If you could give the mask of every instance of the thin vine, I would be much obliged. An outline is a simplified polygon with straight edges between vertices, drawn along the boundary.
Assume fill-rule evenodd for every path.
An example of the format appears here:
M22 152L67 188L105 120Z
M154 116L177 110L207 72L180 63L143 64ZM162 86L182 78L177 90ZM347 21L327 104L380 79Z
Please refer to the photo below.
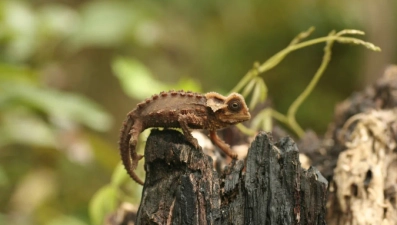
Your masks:
M265 101L267 94L267 88L263 78L258 76L273 68L277 65L290 53L296 50L316 44L324 42L326 43L323 59L320 66L309 84L290 106L286 115L283 114L273 109L263 109L253 120L255 124L262 124L262 128L267 131L270 131L271 127L271 119L267 118L269 116L287 125L295 132L298 137L302 137L304 135L304 131L296 120L296 114L300 106L307 98L314 89L326 69L331 58L331 49L334 42L361 45L373 51L380 51L380 48L371 43L362 40L357 38L342 36L345 35L364 35L364 32L358 30L346 29L337 33L333 31L327 36L314 39L303 42L300 42L309 36L314 30L313 26L307 30L297 35L286 48L282 50L266 61L263 64L255 63L253 68L247 72L237 85L233 88L231 92L238 92L243 89L242 95L246 97L252 92L249 108L254 108L260 102ZM253 135L255 131L240 125L240 130L248 135Z

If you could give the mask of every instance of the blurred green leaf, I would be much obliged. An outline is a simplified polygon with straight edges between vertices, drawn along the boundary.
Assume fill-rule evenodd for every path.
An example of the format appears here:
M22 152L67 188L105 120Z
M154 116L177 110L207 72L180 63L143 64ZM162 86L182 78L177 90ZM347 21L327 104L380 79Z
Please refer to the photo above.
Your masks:
M195 91L200 92L201 90L200 86L197 81L190 78L184 77L179 80L178 84L174 85L164 83L159 81L154 78L149 70L142 63L137 60L119 57L114 60L112 64L113 71L119 80L125 93L131 97L137 99L144 99L150 96L155 93L159 93L161 91L166 91L172 89L180 90L179 89Z
M245 97L247 97L252 90L256 82L256 79L252 79L245 87L243 90L242 95Z
M122 186L122 184L129 180L130 180L130 178L127 173L122 163L119 163L116 167L112 175L111 180L111 185L113 185L118 187Z
M95 156L96 161L100 164L105 168L106 168L110 171L112 171L116 165L120 162L120 155L119 155L114 143L108 141L102 137L99 136L91 133L87 133L85 136L89 141L92 148L92 150Z
M88 224L77 218L72 216L60 215L62 216L59 216L47 223L45 224L48 225L88 225Z
M243 90L243 96L247 97L251 91L252 93L251 100L249 104L249 108L254 109L259 102L264 102L267 96L267 88L263 78L259 77L254 77L256 78L252 78L250 82L247 83Z
M111 126L111 118L100 106L85 98L79 95L71 93L65 93L55 90L36 87L24 84L10 82L4 82L0 84L0 109L6 107L23 105L32 107L34 109L47 114L51 117L59 121L74 121L80 123L98 131L106 131Z
M0 224L7 224L7 221L6 223L7 220L6 221L7 216L6 214L0 213Z
M255 87L254 87L250 103L249 107L250 109L254 109L256 105L257 105L260 100L262 93L261 86L258 82L258 78L255 78L256 82Z
M273 127L273 123L272 118L273 120L271 113L271 109L265 109L263 113L262 118L263 122L262 123L262 128L261 126L262 130L263 130L267 132L271 132Z
M109 185L116 187L117 187L121 190L127 190L126 193L122 192L122 193L124 197L123 199L132 203L139 204L140 199L142 192L142 186L133 181L127 173L122 163L119 163L115 168L112 175L110 184ZM134 171L138 176L142 176L143 172L143 167L139 167Z
M3 167L0 164L0 187L3 187L9 184L9 179ZM0 224L2 224L1 222Z
M10 144L15 143L19 143L29 145L44 147L49 147L56 148L56 139L54 131L50 128L46 122L30 113L26 110L15 110L2 113L0 131L0 147Z
M9 42L5 48L6 52L10 57L9 59L16 61L24 60L32 55L37 46L36 37L37 19L35 15L31 6L23 1L5 1L2 8L2 12L0 12L4 19L3 25L4 35L8 37Z
M272 129L272 122L271 109L269 108L263 110L254 117L251 121L251 128L255 130L262 130L268 132L270 132Z
M12 65L10 64L0 63L0 82L16 82L21 83L38 84L37 79L38 77L37 72L27 67L21 66Z
M117 197L118 189L111 185L106 185L97 191L94 195L89 204L89 212L92 224L96 225L103 224L103 219L109 214L116 209L117 203Z
M138 99L142 99L146 98L150 96L154 93L157 93L168 89L166 85L165 85L153 78L151 73L143 64L136 60L119 57L114 60L112 66L113 70L120 81L123 89L125 93L131 97Z
M100 46L112 46L120 43L128 34L135 17L134 10L128 6L127 2L115 1L88 1L82 8L80 13L81 17L81 22L76 33L73 36L71 41L76 47L97 45Z
M266 100L267 96L267 94L268 90L266 85L263 79L264 78L257 77L259 78L258 81L259 84L261 88L260 87L261 91L260 101L262 101L262 102Z
M264 114L264 110L261 111L261 112L256 115L256 116L251 119L251 121L250 125L251 129L257 130L261 130L262 129L262 125Z
M73 9L67 6L57 3L52 3L43 6L40 10L37 15L38 15L39 28L42 35L53 37L62 37L73 34L77 29L79 22L80 17L78 13Z
M191 78L187 77L182 77L178 82L178 83L174 88L174 89L179 90L181 89L184 90L189 90L195 92L201 92L201 88L198 82L198 81L195 80ZM173 89L173 87L170 84L168 89Z

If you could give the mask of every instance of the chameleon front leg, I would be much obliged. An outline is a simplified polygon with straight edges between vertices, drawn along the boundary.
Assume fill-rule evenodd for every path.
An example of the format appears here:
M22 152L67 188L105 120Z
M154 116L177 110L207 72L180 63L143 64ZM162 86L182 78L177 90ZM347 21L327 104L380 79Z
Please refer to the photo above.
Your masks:
M210 138L214 143L216 145L226 154L230 157L234 159L237 159L237 154L233 153L232 152L229 145L225 143L222 139L220 139L215 130L211 130L210 133Z
M189 125L187 124L201 124L202 119L192 114L187 114L185 115L179 115L178 120L179 123L184 135L189 142L197 149L199 149L201 148L199 144L198 143L197 139L193 137L189 128Z

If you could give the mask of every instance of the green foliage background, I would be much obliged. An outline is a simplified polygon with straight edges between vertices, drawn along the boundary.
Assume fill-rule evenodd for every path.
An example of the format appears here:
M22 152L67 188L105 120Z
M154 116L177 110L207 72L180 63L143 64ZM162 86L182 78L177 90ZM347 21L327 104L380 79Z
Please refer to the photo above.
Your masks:
M0 0L0 224L40 224L51 225L100 223L101 217L123 200L138 202L141 190L130 181L119 165L117 145L118 130L125 115L137 102L151 94L168 89L188 89L196 91L216 91L226 94L257 61L262 62L285 47L295 35L311 26L317 27L314 36L324 36L331 30L353 28L365 31L367 35L365 39L380 46L383 53L374 53L364 49L335 44L331 63L315 91L299 110L297 118L303 128L311 128L322 134L331 119L335 104L377 77L387 64L396 62L396 3L392 1L373 2L369 0L335 1L247 1L140 1L118 0L111 1L51 0ZM264 78L272 103L283 113L311 79L321 61L323 53L321 45L298 51L290 55L277 67L268 72Z

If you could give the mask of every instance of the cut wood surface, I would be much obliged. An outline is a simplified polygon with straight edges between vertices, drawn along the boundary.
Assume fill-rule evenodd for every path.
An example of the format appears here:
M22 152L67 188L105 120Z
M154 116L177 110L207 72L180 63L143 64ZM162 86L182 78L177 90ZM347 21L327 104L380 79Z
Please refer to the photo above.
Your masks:
M145 153L145 168L147 173L140 206L138 211L136 224L325 224L325 214L327 182L314 167L306 171L300 167L297 145L289 138L282 138L277 143L273 143L272 139L267 133L259 133L249 149L245 169L243 161L234 161L220 175L214 170L212 160L201 151L192 147L180 132L172 130L153 130L147 141Z

